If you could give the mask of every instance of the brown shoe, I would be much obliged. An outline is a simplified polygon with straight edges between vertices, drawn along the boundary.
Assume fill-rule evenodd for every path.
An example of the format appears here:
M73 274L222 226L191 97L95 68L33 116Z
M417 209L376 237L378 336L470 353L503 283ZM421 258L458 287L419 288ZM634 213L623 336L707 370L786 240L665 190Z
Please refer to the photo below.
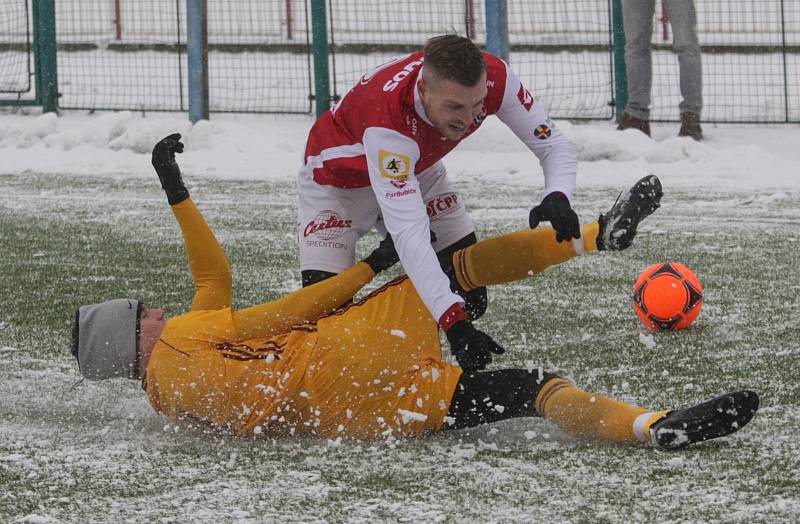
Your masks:
M698 114L691 112L683 112L681 115L681 127L677 136L688 136L697 141L703 140L703 133L700 124L700 117Z
M650 137L650 128L649 121L635 117L627 113L624 113L622 118L616 130L634 129L638 130Z

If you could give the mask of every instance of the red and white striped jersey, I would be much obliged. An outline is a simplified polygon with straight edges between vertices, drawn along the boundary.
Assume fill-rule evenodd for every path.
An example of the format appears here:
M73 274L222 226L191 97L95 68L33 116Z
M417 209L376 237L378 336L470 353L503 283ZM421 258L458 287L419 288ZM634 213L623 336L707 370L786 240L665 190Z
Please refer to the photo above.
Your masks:
M423 52L416 52L387 62L363 77L334 107L319 118L310 131L304 157L305 165L312 169L314 180L319 184L345 188L373 187L387 230L392 236L403 266L427 306L436 319L461 298L450 291L449 281L442 271L429 240L429 221L417 178L454 148L460 141L446 140L431 123L422 105L417 85L423 65ZM538 104L505 62L488 53L483 53L487 69L487 92L482 111L461 139L475 133L487 115L497 115L528 147L538 158L544 172L545 186L542 197L557 190L570 197L575 187L577 162L574 146L555 126L542 106Z

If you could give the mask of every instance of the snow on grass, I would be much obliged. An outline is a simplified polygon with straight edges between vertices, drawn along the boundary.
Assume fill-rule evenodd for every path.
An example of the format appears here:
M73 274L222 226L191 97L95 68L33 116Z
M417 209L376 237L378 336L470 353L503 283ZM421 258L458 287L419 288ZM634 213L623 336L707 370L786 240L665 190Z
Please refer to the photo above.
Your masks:
M133 294L173 315L185 310L192 291L177 228L150 167L146 145L176 129L187 134L187 152L180 158L191 193L220 237L233 266L235 308L273 299L299 286L296 255L293 181L309 118L223 118L191 128L178 117L115 114L58 118L1 114L0 133L0 345L0 520L99 521L217 520L222 521L530 521L536 514L558 522L696 521L789 522L800 519L800 445L797 440L800 391L796 378L800 341L796 327L800 201L796 127L709 127L707 142L676 149L669 126L654 128L656 140L617 134L607 124L563 125L583 150L599 152L583 158L574 206L587 222L606 209L619 192L648 171L658 172L666 189L662 208L642 224L635 245L627 252L588 255L519 283L490 290L490 309L479 325L508 348L491 366L554 370L590 390L654 409L685 406L729 390L752 387L761 395L762 409L740 433L677 453L579 441L540 419L521 419L409 441L373 442L279 438L236 439L180 430L151 410L138 384L122 380L80 383L69 347L71 313L77 304ZM463 194L481 237L523 227L541 181L536 162L499 128L488 127L447 159L453 182ZM696 269L705 289L704 311L690 329L676 333L644 332L632 308L632 284L647 265L665 259L681 261ZM601 158L605 148L627 151L628 157ZM378 239L373 234L361 247L363 255Z

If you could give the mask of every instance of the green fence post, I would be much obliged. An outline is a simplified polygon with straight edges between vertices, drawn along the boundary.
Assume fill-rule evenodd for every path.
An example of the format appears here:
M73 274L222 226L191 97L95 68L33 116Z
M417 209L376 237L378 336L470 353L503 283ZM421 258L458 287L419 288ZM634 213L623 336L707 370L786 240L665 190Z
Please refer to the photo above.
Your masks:
M315 93L314 97L317 117L321 116L330 106L329 51L327 33L326 0L312 0L311 5L313 50L315 85Z
M58 91L57 68L56 41L55 10L54 0L34 0L33 6L34 22L34 39L36 99L42 106L44 112L58 112Z
M621 0L612 0L612 43L614 66L615 98L614 110L617 123L621 120L628 100L628 85L625 58L625 38L622 11Z

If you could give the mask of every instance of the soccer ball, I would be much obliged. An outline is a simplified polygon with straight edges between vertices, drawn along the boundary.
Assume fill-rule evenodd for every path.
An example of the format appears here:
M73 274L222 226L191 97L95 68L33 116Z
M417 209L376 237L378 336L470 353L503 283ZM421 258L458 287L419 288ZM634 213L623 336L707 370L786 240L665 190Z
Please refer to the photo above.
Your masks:
M697 317L702 305L702 285L696 275L686 266L677 262L660 262L650 266L641 273L634 286L634 309L643 323L654 330L678 330L687 328Z

